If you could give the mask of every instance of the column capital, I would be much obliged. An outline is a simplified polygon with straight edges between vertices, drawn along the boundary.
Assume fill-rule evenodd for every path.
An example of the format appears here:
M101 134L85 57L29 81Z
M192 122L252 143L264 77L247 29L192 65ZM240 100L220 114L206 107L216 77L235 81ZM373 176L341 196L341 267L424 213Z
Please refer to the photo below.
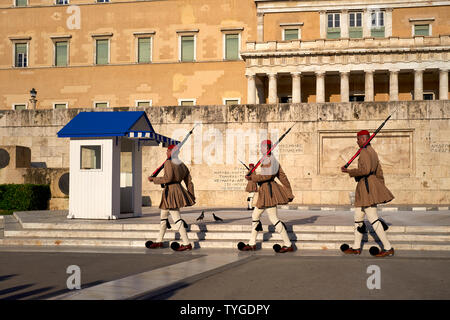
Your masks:
M400 70L398 69L391 69L390 68L389 73L394 74L398 74Z
M350 71L339 71L340 75L349 75L350 73Z
M446 73L444 72L449 72L449 69L445 68L446 69L442 68L441 68L440 67L439 72Z
M246 74L246 77L249 79L255 78L256 75L254 74Z
M257 12L257 17L262 17L266 14L264 12Z
M373 74L374 72L374 70L370 69L368 70L364 70L364 73L369 74Z
M414 68L414 73L419 74L424 72L425 70L425 68L416 68L415 70Z
M291 72L291 76L294 77L300 77L301 76L301 72L299 72L295 71L297 72Z
M270 72L272 73L267 73L268 77L271 78L277 78L278 74L275 72Z
M323 71L315 71L315 75L318 77L322 77L326 75L324 74L327 72Z

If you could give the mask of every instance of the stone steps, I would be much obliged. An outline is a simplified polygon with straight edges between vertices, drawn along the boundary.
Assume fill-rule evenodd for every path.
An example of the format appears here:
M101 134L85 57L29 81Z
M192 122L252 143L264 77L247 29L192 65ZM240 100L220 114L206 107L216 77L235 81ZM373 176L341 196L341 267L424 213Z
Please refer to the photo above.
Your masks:
M20 223L21 227L25 229L65 230L100 230L123 231L159 231L160 224L149 224L103 223L88 223ZM240 225L234 224L212 224L190 224L188 230L193 232L204 231L242 232L251 232L251 224ZM288 231L301 232L353 232L353 226L325 225L287 225ZM450 226L390 226L388 232L403 233L450 233ZM273 226L268 226L263 224L263 232L274 231Z
M27 238L13 237L0 239L0 245L13 246L63 246L78 247L82 246L97 247L124 247L143 248L145 244L145 240L129 239L109 239L105 238L101 239L95 238L90 239L82 238ZM403 241L394 243L395 250L411 250L450 251L450 244L447 242L437 242L417 243ZM293 241L298 250L339 250L342 241ZM238 240L209 240L207 241L193 241L194 248L220 248L237 249ZM272 249L273 245L281 242L270 240L258 243L262 249ZM371 245L379 245L373 241L364 242L364 247L368 249ZM166 240L166 247L169 247L169 243Z
M22 238L75 238L100 239L104 238L113 239L155 239L158 235L160 231L122 231L100 230L55 230L33 229L23 229L21 230L4 230L4 237L11 238L15 237ZM347 232L303 232L299 231L297 232L288 232L290 239L300 241L352 241L354 236L353 233ZM247 231L208 231L188 232L188 236L190 240L243 240L248 239L251 230ZM388 230L388 236L390 241L429 242L427 241L442 242L450 242L450 234L416 234L398 233ZM258 232L257 241L276 240L281 240L281 236L277 233L266 231ZM175 239L176 231L167 230L164 238L171 239ZM367 233L370 239L374 240L374 233Z
M26 222L21 220L19 214L2 219L5 226L3 234L0 238L0 245L11 246L63 246L86 247L137 247L144 248L146 240L155 240L159 233L160 223L134 223L130 221L70 221L49 223L45 221ZM301 250L339 250L341 243L353 244L354 235L353 226L349 225L288 225L288 235L297 248ZM388 237L396 250L450 250L450 226L389 226ZM196 248L224 248L235 249L240 241L247 243L250 236L251 224L212 223L194 223L189 225L188 236ZM263 231L258 233L257 241L259 246L264 249L271 249L275 243L281 244L281 236L275 232L272 225L263 224ZM178 232L168 229L165 235L166 247L172 241L180 241ZM366 246L378 245L376 235L370 232L363 237ZM373 231L368 223L368 230Z

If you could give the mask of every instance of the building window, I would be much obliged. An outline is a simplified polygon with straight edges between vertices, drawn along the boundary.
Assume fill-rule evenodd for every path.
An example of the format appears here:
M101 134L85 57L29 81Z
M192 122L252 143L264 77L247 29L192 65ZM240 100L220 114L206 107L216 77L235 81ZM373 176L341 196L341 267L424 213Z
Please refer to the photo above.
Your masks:
M362 38L363 33L362 24L362 12L350 12L349 15L349 37L352 38Z
M430 29L431 31L430 24L417 24L413 26L413 36L430 36L431 34Z
M224 98L223 100L223 104L227 106L230 105L236 105L240 104L240 98Z
M28 55L28 43L15 43L15 67L27 67L28 65L28 61L27 57Z
M66 41L57 41L59 42L55 42L55 66L67 66L68 64L68 42Z
M101 169L101 146L99 145L87 145L89 146L84 145L86 146L81 146L80 155L80 169L85 170Z
M148 107L152 106L152 100L136 100L135 105L136 103L136 107Z
M340 28L340 14L338 13L331 13L327 15L328 19L327 36L328 39L335 39L340 38L341 31Z
M101 65L108 64L109 62L109 40L107 39L97 39L96 42L96 64Z
M138 59L137 63L150 63L151 61L151 54L152 38L150 37L141 37L139 38L138 39Z
M94 102L94 108L105 108L109 107L109 102L103 101L99 102Z
M384 11L375 11L371 13L371 36L374 37L384 37L385 35L384 20Z
M97 0L98 3L107 3L111 1L108 0Z
M297 40L299 39L299 29L297 28L293 29L284 29L283 32L283 39L284 41Z
M226 34L224 35L225 41L225 55L224 59L227 60L239 60L239 51L240 35L238 34Z
M27 104L13 104L13 105L12 109L15 110L26 110L27 108Z
M28 4L28 0L15 0L15 6L18 7L26 7Z
M178 105L181 106L195 106L196 104L196 99L179 99L178 101Z
M363 94L352 94L354 95L350 95L349 100L351 102L363 102L365 98L365 95Z
M69 4L69 0L57 0L54 2L58 5L62 5Z
M423 95L423 100L435 100L435 96L434 92L424 92Z
M68 107L68 103L66 102L57 102L59 103L54 103L53 105L53 109L67 109Z
M196 56L195 55L195 36L193 35L186 35L180 37L180 61L187 62L191 62L195 61Z

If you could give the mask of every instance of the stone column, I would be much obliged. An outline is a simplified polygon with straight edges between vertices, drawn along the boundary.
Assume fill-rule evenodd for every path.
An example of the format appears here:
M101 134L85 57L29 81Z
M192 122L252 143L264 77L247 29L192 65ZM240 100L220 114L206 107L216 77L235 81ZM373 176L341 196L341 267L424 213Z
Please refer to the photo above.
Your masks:
M341 27L341 38L349 38L349 19L348 10L342 10L341 13L340 25Z
M398 101L398 72L400 71L396 70L390 70L389 90L389 100L392 101Z
M371 37L371 12L369 9L365 9L363 12L363 38Z
M291 73L292 77L292 103L300 103L301 101L301 76L300 72L293 72L295 73Z
M316 102L321 103L325 102L325 72L321 71L317 71L319 72L316 72Z
M444 69L440 69L439 72L439 100L448 100L448 75L449 70Z
M268 103L270 104L274 104L278 103L277 90L277 74L275 73L270 73L272 74L268 74L269 78L269 97Z
M423 69L415 69L414 72L414 100L423 100Z
M373 70L366 70L365 73L365 97L364 101L374 101L374 87L373 74Z
M340 90L341 102L349 102L349 73L348 71L344 71L340 73Z
M256 98L256 90L255 79L255 75L247 75L248 83L248 89L247 104L255 104Z
M264 42L264 13L257 13L257 42Z
M388 38L392 36L392 8L386 8L385 11L385 22L384 20L385 26L385 37Z
M326 39L327 31L327 18L326 11L320 11L320 38L322 39Z

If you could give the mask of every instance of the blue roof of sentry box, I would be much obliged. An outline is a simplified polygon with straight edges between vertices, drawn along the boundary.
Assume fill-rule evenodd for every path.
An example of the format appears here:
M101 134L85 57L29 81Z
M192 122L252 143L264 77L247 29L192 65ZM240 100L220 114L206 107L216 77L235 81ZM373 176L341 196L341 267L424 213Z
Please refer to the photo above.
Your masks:
M146 130L154 132L153 128L150 123L144 111L125 111L123 112L81 112L76 116L65 126L57 133L59 137L95 137L118 136L123 136L127 135L133 126L143 117L144 117L148 125Z
M153 140L166 146L173 144L178 144L181 142L159 134L155 132L145 112L143 111L125 111L123 112L81 112L76 116L65 126L57 133L59 138L74 137L104 137L125 136L128 138L136 138L140 140Z

